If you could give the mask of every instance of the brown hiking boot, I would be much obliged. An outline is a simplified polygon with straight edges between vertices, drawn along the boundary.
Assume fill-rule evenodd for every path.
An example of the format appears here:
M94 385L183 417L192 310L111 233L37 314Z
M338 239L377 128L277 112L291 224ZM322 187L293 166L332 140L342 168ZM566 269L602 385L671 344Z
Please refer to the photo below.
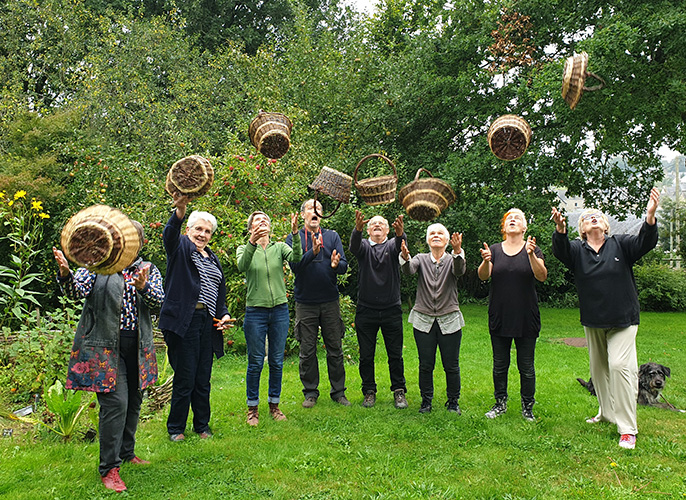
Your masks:
M279 408L277 403L269 403L269 408L270 414L273 419L277 421L282 421L287 420L287 418Z
M248 409L247 421L248 425L255 426L257 426L259 421L259 416L258 407L256 406L249 406Z

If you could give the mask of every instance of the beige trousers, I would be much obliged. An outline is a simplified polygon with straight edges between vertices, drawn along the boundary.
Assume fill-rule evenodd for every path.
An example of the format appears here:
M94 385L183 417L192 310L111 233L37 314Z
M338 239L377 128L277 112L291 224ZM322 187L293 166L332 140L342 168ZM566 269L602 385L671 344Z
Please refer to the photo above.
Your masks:
M596 392L598 396L599 406L598 418L604 421L616 423L619 434L637 434L638 367L635 340L639 325L634 325L624 328L596 328L584 327L585 335L587 340L589 355L590 372Z

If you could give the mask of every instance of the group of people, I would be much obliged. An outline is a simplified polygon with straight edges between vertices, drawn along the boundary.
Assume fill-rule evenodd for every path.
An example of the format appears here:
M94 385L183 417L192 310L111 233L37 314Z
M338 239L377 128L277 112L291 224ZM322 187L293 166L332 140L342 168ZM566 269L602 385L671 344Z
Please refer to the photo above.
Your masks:
M160 308L159 322L174 375L167 429L171 442L184 441L189 410L193 411L193 431L202 439L210 438L210 382L213 358L223 355L223 329L234 325L226 306L226 283L220 261L207 245L218 226L214 215L196 210L187 217L185 235L181 232L189 199L175 194L174 209L162 234L168 262L164 283L157 267L138 258L130 267L114 275L98 275L82 268L73 273L61 251L52 248L59 268L58 282L65 293L86 299L70 359L67 388L96 391L100 405L100 473L106 488L121 492L127 488L118 473L122 463L147 464L133 452L143 390L157 379L150 310ZM325 347L331 400L348 407L342 341L345 330L340 312L337 276L346 272L348 264L339 234L321 227L322 204L308 199L291 218L291 230L284 243L271 240L271 218L261 210L251 213L247 222L248 242L237 249L238 269L245 274L247 292L244 325L248 362L246 378L247 423L253 427L259 424L259 384L265 358L269 368L268 398L269 414L276 422L288 419L279 407L285 347L290 321L284 274L286 262L294 273L295 337L300 344L299 366L304 408L314 408L320 395L317 345L320 330ZM375 353L379 329L386 349L394 404L397 409L408 408L403 356L403 328L399 273L417 274L416 298L408 319L412 325L419 358L420 414L432 411L436 354L439 349L446 378L446 411L460 415L459 401L461 386L459 357L464 319L459 308L457 282L466 269L461 233L451 233L441 224L431 224L425 233L429 252L410 256L402 214L391 224L378 214L367 221L358 209L348 248L358 263L358 292L355 326L360 353L359 368L364 408L376 405ZM553 207L553 252L574 274L590 361L590 369L599 399L599 413L587 423L611 422L617 424L622 448L634 448L636 439L637 361L635 339L639 321L638 297L631 266L656 245L659 191L651 190L646 219L638 235L609 235L608 217L596 210L588 210L580 216L578 227L580 239L569 241L565 217ZM510 209L501 220L502 242L482 247L479 279L491 279L488 318L493 357L494 406L484 415L493 420L507 411L510 347L515 343L523 418L532 422L536 381L534 363L535 346L541 327L535 283L548 278L544 257L534 238L526 235L528 218L520 209ZM134 221L143 241L143 227ZM305 224L298 228L299 215Z

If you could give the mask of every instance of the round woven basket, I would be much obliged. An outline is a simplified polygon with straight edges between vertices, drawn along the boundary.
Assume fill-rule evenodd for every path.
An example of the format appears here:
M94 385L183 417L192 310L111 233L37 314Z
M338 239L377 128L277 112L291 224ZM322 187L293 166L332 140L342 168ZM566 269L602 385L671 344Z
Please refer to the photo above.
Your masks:
M366 156L359 161L354 172L354 182L360 196L368 205L372 206L390 203L395 200L397 184L397 171L392 161L383 155L379 154L372 154ZM359 169L362 164L372 158L380 158L393 168L393 175L388 175L358 180L357 175Z
M584 91L593 91L601 89L606 84L603 79L587 70L588 64L588 55L585 51L580 54L576 54L566 59L563 72L562 96L569 105L570 109L574 109L578 103ZM585 87L585 81L588 75L598 80L600 84L589 87Z
M527 121L516 115L504 115L494 120L489 128L488 135L489 146L494 155L502 160L510 161L520 158L526 150L531 140L532 134L532 130Z
M192 155L176 161L168 171L165 184L165 190L171 195L184 195L191 199L197 198L208 192L212 185L214 180L214 171L209 161L204 157L197 155Z
M409 217L415 220L422 221L429 221L434 219L451 204L456 200L456 196L449 184L442 180L433 177L428 170L421 168L417 171L414 180L400 189L398 193L398 198L405 208ZM431 178L418 179L421 172L427 173Z
M291 131L293 126L291 121L285 114L260 111L250 124L249 129L249 135L252 145L263 155L268 158L274 159L278 159L284 156L290 148L290 139Z
M82 210L70 218L65 225L61 233L61 246L67 258L78 265L100 274L113 274L121 271L133 263L139 253L142 243L138 231L129 218L119 210L105 205L95 205Z
M335 214L340 205L349 201L350 197L353 179L348 175L334 169L327 167L323 167L320 173L309 186L309 187L315 191L314 202L315 213L322 218L328 218ZM331 214L325 216L316 212L317 204L317 198L320 193L330 196L339 202Z

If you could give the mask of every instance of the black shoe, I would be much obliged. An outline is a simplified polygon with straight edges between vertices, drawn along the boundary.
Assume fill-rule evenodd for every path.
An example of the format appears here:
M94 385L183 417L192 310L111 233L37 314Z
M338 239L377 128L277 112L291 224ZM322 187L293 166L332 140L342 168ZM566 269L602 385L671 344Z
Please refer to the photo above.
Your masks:
M485 416L490 419L494 419L503 414L507 411L507 397L500 398L496 398L496 402L493 406L489 411L485 413Z
M430 399L423 398L421 404L421 406L419 410L420 413L428 413L432 411L432 403Z
M533 414L532 412L532 408L535 402L536 401L530 401L526 402L522 401L522 415L525 420L530 421L532 422L536 420L536 418Z
M447 409L447 411L461 415L461 411L458 403L458 399L456 398L449 398L445 405Z

